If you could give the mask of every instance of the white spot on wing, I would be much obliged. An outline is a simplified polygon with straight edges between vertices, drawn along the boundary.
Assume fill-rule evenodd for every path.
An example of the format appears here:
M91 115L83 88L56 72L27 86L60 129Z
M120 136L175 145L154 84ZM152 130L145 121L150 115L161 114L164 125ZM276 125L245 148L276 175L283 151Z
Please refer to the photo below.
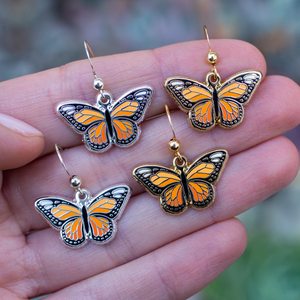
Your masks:
M219 162L221 157L223 156L223 153L219 152L215 153L210 156L211 161L214 162Z

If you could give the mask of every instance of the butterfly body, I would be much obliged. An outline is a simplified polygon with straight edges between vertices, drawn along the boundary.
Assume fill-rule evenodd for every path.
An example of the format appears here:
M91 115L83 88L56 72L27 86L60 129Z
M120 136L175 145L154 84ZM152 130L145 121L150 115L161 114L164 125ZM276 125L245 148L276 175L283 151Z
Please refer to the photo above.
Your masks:
M125 185L120 185L108 189L100 193L92 199L86 190L82 190L85 199L80 198L80 192L76 193L75 202L71 201L55 196L42 198L38 199L35 203L36 208L42 215L55 229L60 230L60 234L63 242L68 246L73 247L79 247L83 245L89 240L94 242L103 244L109 242L114 238L116 231L116 221L120 216L126 205L131 193L130 188Z
M95 152L102 152L107 150L114 144L120 147L130 146L138 140L140 134L140 130L138 125L143 119L150 103L153 92L150 87L141 87L128 92L116 101L113 101L111 95L106 92L97 96L97 103L93 106L88 103L70 101L59 104L57 108L57 114L61 117L78 133L84 135L84 142L88 149Z
M262 79L262 75L259 71L253 70L248 70L237 73L229 78L223 83L218 73L216 76L213 72L208 73L204 84L189 77L171 77L167 78L164 85L166 90L174 99L182 110L188 113L189 121L194 128L201 130L207 130L212 128L217 124L228 129L232 128L240 124L244 117L244 110L243 106L249 102L254 92Z
M215 191L213 186L218 180L228 158L228 154L226 150L222 149L218 149L209 152L196 159L192 164L188 164L186 158L182 155L182 164L179 163L179 157L175 157L173 161L173 169L158 165L145 165L137 167L133 171L133 175L136 180L146 188L151 194L160 198L160 204L164 211L170 214L179 214L183 212L190 206L196 209L203 209L211 205L215 198Z

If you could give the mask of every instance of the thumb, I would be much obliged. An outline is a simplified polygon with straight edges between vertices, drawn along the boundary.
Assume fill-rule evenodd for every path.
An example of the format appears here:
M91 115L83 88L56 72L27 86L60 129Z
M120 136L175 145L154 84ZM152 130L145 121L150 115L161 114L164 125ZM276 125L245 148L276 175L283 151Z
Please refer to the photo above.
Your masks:
M28 124L24 122L7 115L0 114L0 170L4 170L16 168L24 165L28 163L34 159L40 154L43 149L44 145L44 141L43 134L35 128Z

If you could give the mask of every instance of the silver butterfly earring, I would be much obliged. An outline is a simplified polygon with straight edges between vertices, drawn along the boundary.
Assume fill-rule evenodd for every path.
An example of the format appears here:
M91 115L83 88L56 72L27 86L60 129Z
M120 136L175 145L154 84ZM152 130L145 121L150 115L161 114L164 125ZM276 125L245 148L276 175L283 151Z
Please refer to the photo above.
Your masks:
M126 185L120 185L109 188L101 192L93 198L87 189L81 189L81 179L76 175L71 175L67 169L62 159L60 152L61 148L56 144L55 146L58 157L70 178L70 184L76 190L74 200L69 200L56 196L44 197L39 199L34 203L37 210L50 224L54 229L59 230L61 238L65 245L72 247L79 247L83 245L89 240L97 244L104 244L110 242L115 236L117 229L115 220L119 219L131 195L131 189Z
M107 150L114 144L120 147L125 147L130 146L136 142L140 135L140 129L138 125L141 123L145 116L146 111L149 106L153 92L152 88L148 86L139 87L127 92L117 100L113 100L111 94L104 89L104 83L102 79L97 76L91 60L90 52L93 58L95 56L88 43L84 40L84 47L94 75L93 86L98 92L96 99L96 103L92 105L88 103L71 101L60 103L57 107L57 112L60 117L69 124L74 131L84 136L83 141L88 149L95 152L102 152Z

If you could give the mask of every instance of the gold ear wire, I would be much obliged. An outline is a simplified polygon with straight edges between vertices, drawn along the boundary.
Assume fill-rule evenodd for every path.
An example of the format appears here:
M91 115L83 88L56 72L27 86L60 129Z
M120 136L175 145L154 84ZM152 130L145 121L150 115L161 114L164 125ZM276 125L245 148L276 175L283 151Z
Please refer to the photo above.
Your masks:
M174 154L182 161L183 159L181 155L178 150L179 150L180 146L180 144L176 137L174 129L171 118L169 109L167 104L165 104L165 108L169 123L171 127L173 134L173 138L169 141L168 145L170 150L176 153Z
M64 162L60 153L62 150L63 152L63 148L61 147L57 144L55 144L55 147L57 155L67 174L69 175L70 179L70 185L77 191L81 193L79 194L83 194L82 190L80 189L81 183L81 179L76 175L71 175L66 166Z
M208 43L209 48L209 52L207 54L207 61L212 64L213 68L213 72L215 73L215 77L217 75L217 71L215 65L218 59L218 54L215 52L211 50L211 46L209 37L206 25L204 25L204 29L205 37Z

